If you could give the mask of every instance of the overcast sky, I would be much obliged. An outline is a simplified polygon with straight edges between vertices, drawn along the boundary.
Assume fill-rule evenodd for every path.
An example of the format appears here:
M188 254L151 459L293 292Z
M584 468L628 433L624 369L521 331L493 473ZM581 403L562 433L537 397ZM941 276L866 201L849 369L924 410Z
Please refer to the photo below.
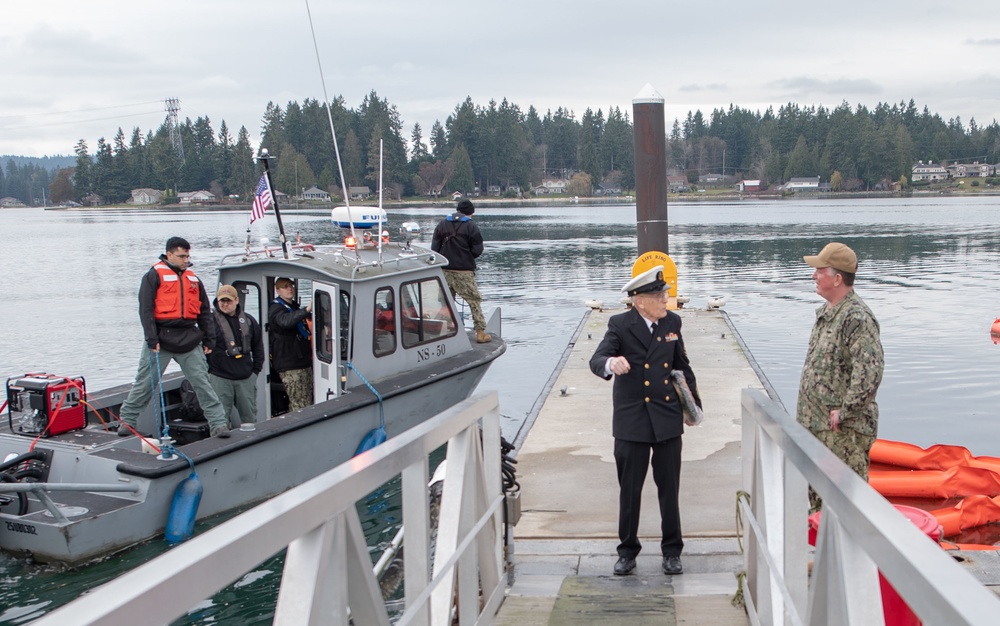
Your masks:
M1000 17L992 5L952 4L927 0L844 0L822 3L716 0L712 2L553 0L311 0L310 7L330 99L341 94L352 109L372 90L398 108L407 140L414 123L420 122L425 141L435 120L443 122L468 95L478 106L506 98L526 111L531 104L542 114L562 106L576 113L619 106L631 116L633 97L649 82L666 100L666 126L698 108L708 117L712 109L733 104L756 111L790 102L806 106L868 105L914 99L920 109L984 126L1000 116ZM179 98L181 119L208 116L216 132L224 119L233 136L246 125L256 145L266 104L324 98L305 0L175 0L167 3L144 0L33 0L3 3L4 36L0 39L0 154L35 156L70 154L81 137L93 150L100 136L111 142L119 126L130 136L133 127L153 131L164 121L164 98Z

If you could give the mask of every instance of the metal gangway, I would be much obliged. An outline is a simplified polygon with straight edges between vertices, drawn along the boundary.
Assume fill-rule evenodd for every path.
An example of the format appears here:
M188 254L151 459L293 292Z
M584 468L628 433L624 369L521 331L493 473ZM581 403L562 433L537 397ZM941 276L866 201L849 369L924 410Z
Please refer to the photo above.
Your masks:
M503 600L505 585L503 554L503 504L498 393L493 392L473 397L333 469L210 530L32 623L41 626L166 624L187 613L195 605L235 581L287 546L287 551L273 624L292 626L343 624L386 625L390 623L356 508L356 501L401 474L405 548L404 573L405 608L396 625L451 625L456 616L459 624L489 623ZM432 556L428 490L429 454L446 443L447 453L438 527Z
M902 515L774 401L759 390L742 390L742 429L743 478L746 497L740 498L739 509L744 525L744 554L747 573L741 588L752 625L884 625L879 578L879 571L925 625L993 625L1000 619L1000 600L971 574ZM810 484L824 500L810 576L807 538L808 488Z

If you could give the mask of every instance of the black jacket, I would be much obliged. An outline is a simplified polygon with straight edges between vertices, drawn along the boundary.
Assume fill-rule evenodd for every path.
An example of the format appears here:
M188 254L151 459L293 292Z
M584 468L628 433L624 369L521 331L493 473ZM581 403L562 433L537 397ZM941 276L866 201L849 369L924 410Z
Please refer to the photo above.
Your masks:
M228 316L222 313L213 316L217 325L216 332L216 343L213 347L212 351L207 357L209 373L219 377L234 380L242 380L247 378L252 374L259 374L264 364L264 353L261 328L258 322L250 315L245 313L240 305L237 306L234 316ZM249 326L250 332L249 343L250 353L243 353L238 356L231 356L227 353L226 336L222 328L218 327L220 315L231 329L237 348L242 350L243 340L239 319L244 318ZM218 310L217 299L214 304Z
M645 321L635 309L610 317L607 332L590 361L591 371L606 380L605 365L610 356L625 356L630 363L630 371L622 376L614 376L613 401L613 436L617 439L646 443L660 442L683 434L683 417L680 403L671 381L670 373L674 368L683 371L697 404L701 406L694 373L688 360L681 335L681 317L669 310L666 317L658 321L655 336L651 334Z
M483 253L484 247L483 237L478 227L469 216L456 212L440 222L435 229L432 237L431 250L443 255L449 262L447 269L462 271L475 271L476 267L475 259Z
M156 294L160 286L160 276L154 266L141 278L138 298L140 319L143 329L144 337L148 347L152 350L158 344L164 349L172 352L185 353L202 344L208 346L215 346L215 328L208 296L202 281L198 280L199 294L201 305L197 321L187 319L167 320L156 320L154 315ZM183 272L169 263L165 254L161 254L160 260L180 276Z
M274 299L271 304L268 312L269 324L270 357L272 365L277 372L312 367L311 342L304 337L299 329L299 323L309 318L309 312L301 308L298 302L283 304L279 297Z

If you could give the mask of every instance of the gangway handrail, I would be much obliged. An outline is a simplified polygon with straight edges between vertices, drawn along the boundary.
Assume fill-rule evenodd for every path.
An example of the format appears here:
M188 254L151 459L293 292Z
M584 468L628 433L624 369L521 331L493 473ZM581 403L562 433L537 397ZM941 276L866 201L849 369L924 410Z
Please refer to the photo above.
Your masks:
M349 461L206 532L33 622L38 626L98 624L109 626L170 622L286 547L287 551L274 624L347 624L348 608L357 623L389 625L388 616L374 575L355 503L401 473L406 554L404 583L406 610L401 619L410 624L450 624L456 607L463 624L491 618L504 598L499 402L496 391L470 398ZM447 442L448 450L436 546L431 569L427 490L429 454Z
M884 624L878 578L880 571L912 610L926 624L973 625L995 624L1000 611L1000 600L946 552L933 542L774 401L759 390L745 388L742 393L743 438L742 443L744 488L751 502L741 501L741 513L752 518L744 549L747 574L743 590L752 624ZM823 510L810 578L806 545L809 484L822 496Z

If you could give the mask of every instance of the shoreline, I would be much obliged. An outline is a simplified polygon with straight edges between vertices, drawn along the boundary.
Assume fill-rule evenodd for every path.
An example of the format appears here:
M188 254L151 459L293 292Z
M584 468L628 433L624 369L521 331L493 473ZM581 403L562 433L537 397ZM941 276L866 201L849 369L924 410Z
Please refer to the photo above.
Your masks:
M803 200L835 200L937 197L945 196L960 197L987 197L1000 196L1000 191L911 190L904 192L852 192L804 193L787 195L766 193L668 194L667 203L700 203L720 201L754 202L759 201ZM541 206L562 206L574 204L590 206L613 205L635 205L635 196L623 195L611 197L590 197L526 198L520 199L481 197L475 199L476 204L484 207L503 208ZM251 204L138 205L118 204L112 205L70 207L51 206L47 207L2 207L11 209L32 208L54 211L130 210L233 211L248 210ZM439 208L453 206L454 200L427 201L422 199L383 202L382 207L386 209L399 208ZM282 208L286 211L326 211L341 205L333 203L321 203ZM377 207L378 202L358 202L351 205L359 207Z

